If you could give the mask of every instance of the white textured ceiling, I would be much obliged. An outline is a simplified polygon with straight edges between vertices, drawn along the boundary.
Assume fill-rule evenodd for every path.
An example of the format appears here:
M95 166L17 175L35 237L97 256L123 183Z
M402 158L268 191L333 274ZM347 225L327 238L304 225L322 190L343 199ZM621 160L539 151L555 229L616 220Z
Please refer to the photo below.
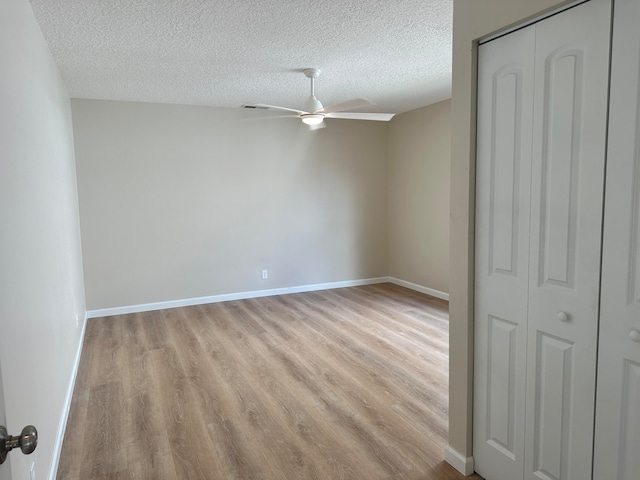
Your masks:
M69 91L70 97L237 107L244 103L265 103L300 108L309 94L309 81L301 72L303 68L316 67L323 71L316 84L316 95L326 105L357 97L369 98L378 105L363 110L399 113L450 98L451 70L452 0L29 0Z

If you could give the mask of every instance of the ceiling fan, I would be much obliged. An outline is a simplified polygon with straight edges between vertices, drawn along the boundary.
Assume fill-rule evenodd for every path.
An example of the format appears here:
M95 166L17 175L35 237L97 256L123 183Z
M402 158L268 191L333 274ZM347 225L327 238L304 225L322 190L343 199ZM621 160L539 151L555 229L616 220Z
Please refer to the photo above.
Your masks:
M366 99L358 98L339 103L325 108L315 95L314 84L315 79L320 75L321 71L315 68L309 68L302 71L310 79L311 85L311 94L303 106L303 110L266 104L244 105L244 108L251 108L277 110L296 113L299 118L313 129L325 127L323 122L325 118L333 118L362 120L389 121L396 114L355 112L346 112L346 110L355 109L367 106L374 105L374 103Z

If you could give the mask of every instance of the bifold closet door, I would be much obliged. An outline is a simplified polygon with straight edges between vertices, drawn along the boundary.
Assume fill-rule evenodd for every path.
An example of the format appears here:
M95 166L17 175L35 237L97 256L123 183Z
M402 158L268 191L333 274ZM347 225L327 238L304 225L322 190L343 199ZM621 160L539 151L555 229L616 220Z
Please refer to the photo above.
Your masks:
M594 459L594 480L638 480L640 476L640 120L640 28L638 24L640 17L640 0L616 0L612 54L610 116L605 206L598 371L598 390L596 402L596 425Z
M490 42L479 47L476 191L475 319L474 460L476 471L488 479L522 479L524 460L524 441L529 239L530 178L531 172L535 28L531 26Z
M532 170L531 230L529 291L525 442L525 480L586 480L592 477L593 431L595 407L601 245L607 125L611 4L607 1L592 0L536 24L536 59Z
M596 365L601 233L608 87L610 1L592 0L479 47L476 188L476 244L474 358L474 459L477 472L489 480L584 480L591 479Z

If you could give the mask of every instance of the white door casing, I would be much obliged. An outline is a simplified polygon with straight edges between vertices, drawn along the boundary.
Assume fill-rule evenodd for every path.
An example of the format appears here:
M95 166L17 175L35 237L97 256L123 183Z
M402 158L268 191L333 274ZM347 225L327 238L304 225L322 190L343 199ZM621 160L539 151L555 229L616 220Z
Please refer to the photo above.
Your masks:
M605 207L598 366L598 378L594 459L594 480L637 480L640 476L640 64L640 30L637 25L640 14L640 3L636 0L616 0L613 33L609 137Z
M525 391L529 240L532 108L534 67L535 27L531 26L478 47L478 129L476 183L475 327L474 458L476 471L487 478L521 478L524 464L524 395Z

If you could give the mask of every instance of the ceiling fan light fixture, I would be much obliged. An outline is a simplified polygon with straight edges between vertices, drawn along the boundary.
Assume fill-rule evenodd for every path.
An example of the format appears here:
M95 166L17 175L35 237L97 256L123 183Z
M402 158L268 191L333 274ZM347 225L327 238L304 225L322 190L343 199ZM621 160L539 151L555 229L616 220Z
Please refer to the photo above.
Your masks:
M302 122L308 125L318 125L322 123L324 118L324 115L320 114L303 114L305 115L301 115Z

